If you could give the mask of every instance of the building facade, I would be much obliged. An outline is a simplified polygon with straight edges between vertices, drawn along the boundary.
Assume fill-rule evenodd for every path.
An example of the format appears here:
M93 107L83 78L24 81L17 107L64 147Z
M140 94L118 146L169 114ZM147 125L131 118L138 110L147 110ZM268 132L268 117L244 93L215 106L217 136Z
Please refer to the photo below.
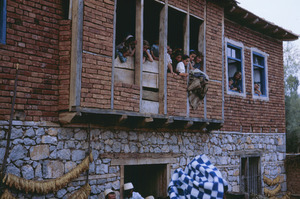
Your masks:
M197 155L206 154L214 165L219 168L229 184L229 191L250 194L264 194L265 189L271 190L278 189L277 196L286 195L287 185L284 165L285 153L285 125L282 41L296 40L298 36L261 18L238 6L235 1L191 0L127 0L74 0L20 1L6 0L2 2L0 58L1 83L0 108L0 156L4 157L7 144L7 136L11 131L11 140L5 172L30 180L46 180L58 178L77 166L91 152L93 156L88 172L81 175L56 192L41 194L10 190L17 198L67 198L86 183L86 176L91 187L91 198L105 198L103 193L106 188L114 188L122 199L123 184L130 181L143 196L167 197L167 188L170 177L175 169L184 167ZM204 55L203 70L209 76L208 91L201 105L195 111L189 104L186 78L167 73L166 60L167 45L180 48L187 54L193 49L199 51ZM116 47L128 33L134 35L137 42L134 57L128 58L125 64L120 62L115 53ZM143 63L143 39L153 43L158 39L159 60L152 63ZM236 73L240 73L239 91L229 86ZM263 177L271 179L280 178L279 183L271 186L264 182Z

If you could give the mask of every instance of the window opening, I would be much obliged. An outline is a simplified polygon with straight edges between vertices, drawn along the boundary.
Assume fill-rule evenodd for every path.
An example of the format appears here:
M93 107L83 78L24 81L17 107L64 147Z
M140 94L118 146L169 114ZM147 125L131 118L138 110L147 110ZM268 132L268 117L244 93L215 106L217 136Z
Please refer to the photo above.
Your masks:
M133 183L134 189L135 191L140 193L144 198L147 196L152 195L156 198L162 197L160 198L162 198L166 197L167 183L166 179L167 177L167 165L165 164L153 164L149 165L132 165L124 166L124 183L131 182Z
M241 184L242 190L250 196L252 194L256 194L254 195L260 194L261 190L260 185L261 178L259 166L260 158L258 157L245 157L241 159L242 166L241 164Z
M62 2L62 7L63 19L69 19L70 5L70 0L65 0L63 1Z
M254 94L258 96L264 95L263 96L267 95L266 94L266 87L265 68L265 57L257 53L253 53L253 68L254 82L253 80Z
M185 49L183 48L184 42L184 25L185 13L183 13L170 7L168 9L168 44L172 47L173 51L177 49L178 48Z
M116 23L116 45L117 45L125 40L124 39L129 35L133 35L134 37L135 32L135 28L136 8L136 1L134 0L125 0L127 1L122 0L118 0L117 5L116 16L117 14Z
M115 56L114 67L115 69L114 74L115 78L115 82L121 82L129 84L134 84L134 68L135 62L134 58L135 48L135 36L136 4L136 0L119 0L117 1L116 16L116 22L115 29L116 27L115 40Z
M228 84L229 90L235 92L239 93L243 93L243 82L242 63L242 49L238 47L228 44L227 47L227 57L228 71L228 75L229 79L228 80Z
M145 0L144 5L144 33L143 31L144 40L147 40L150 44L150 46L157 40L159 39L159 28L160 12L162 8L163 5L152 0Z
M6 42L6 12L7 14L6 7L6 0L1 0L0 3L0 43L5 44Z
M199 43L204 41L200 41L199 39L200 27L202 25L203 21L192 16L190 16L190 42L189 47L190 45L190 50L200 51L199 47Z

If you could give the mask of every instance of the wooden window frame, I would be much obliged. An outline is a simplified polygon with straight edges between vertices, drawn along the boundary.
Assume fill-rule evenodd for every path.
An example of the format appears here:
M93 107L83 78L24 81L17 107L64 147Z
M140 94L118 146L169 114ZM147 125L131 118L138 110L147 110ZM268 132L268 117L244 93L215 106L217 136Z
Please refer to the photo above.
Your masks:
M252 49L251 50L251 64L252 70L251 68L252 76L252 93L253 99L265 100L267 101L269 100L268 83L268 66L267 62L268 54L265 53L254 48ZM263 92L263 94L259 96L260 95L255 94L254 89L254 82L255 84L254 75L254 67L258 67L262 69L263 70L262 73L263 73L261 79L262 77L263 84L263 88L261 88L261 92ZM255 56L263 59L263 65L254 63L254 58Z
M2 44L6 44L6 18L7 12L6 7L7 1L5 0L1 0L0 5L1 14L0 15L0 43Z
M231 40L232 39L225 38L225 54L226 76L226 85L227 94L232 95L240 96L245 98L246 96L246 91L245 78L244 59L244 46L242 43ZM228 61L229 59L234 60L240 62L241 67L242 81L242 92L240 93L236 91L231 90L228 86L229 84L229 70ZM229 46L235 49L240 50L241 58L239 59L232 57L231 58L228 54L228 48Z

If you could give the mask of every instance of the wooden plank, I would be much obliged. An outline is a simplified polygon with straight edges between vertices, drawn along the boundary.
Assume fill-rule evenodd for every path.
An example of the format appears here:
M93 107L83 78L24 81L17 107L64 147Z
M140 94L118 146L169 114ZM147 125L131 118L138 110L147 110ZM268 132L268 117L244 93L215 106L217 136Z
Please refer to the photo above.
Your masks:
M143 90L143 95L142 99L145 100L154 101L158 102L158 92L153 91Z
M157 102L150 101L146 100L142 100L141 107L140 113L141 111L141 113L145 113L158 114L159 110L158 111L159 107L159 103Z
M117 68L115 68L114 79L115 82L120 82L130 84L134 84L134 71L132 70Z
M147 72L143 72L143 73L142 77L143 75L142 86L145 87L154 88L158 88L158 74L148 73Z
M111 164L112 166L123 165L140 165L157 164L172 164L177 162L176 158L172 158L172 157L170 158L134 158L128 159L130 158L122 159L123 158L113 159L111 160Z
M122 63L118 57L115 59L114 60L114 67L117 68L123 68L130 69L134 70L135 69L134 66L134 57L130 57L132 56L128 57L127 56L127 61L123 63Z
M159 72L159 66L158 68L159 62L155 60L153 62L147 61L144 63L143 64L143 71L145 72L149 72L158 74Z
M74 106L80 106L81 87L81 83L82 61L82 52L83 46L82 48L83 32L83 0L79 0L75 1L72 1L72 30L71 51L71 61L70 82L70 91L69 106L69 110L71 110L73 105Z
M165 0L165 5L162 9L160 13L160 22L159 43L159 49L161 49L159 52L159 71L158 82L159 82L158 86L159 90L159 114L167 114L167 71L166 66L165 53L167 53L167 41L168 21L168 0Z
M78 113L74 112L64 112L59 114L59 119L60 123L64 124L68 124L71 123L72 120L76 115Z

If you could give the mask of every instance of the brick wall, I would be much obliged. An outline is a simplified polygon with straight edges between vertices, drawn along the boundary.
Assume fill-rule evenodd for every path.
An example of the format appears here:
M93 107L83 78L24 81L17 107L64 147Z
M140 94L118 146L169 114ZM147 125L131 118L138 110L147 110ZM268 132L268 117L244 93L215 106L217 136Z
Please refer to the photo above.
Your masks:
M168 72L167 87L167 109L168 115L177 116L186 116L187 114L187 87L187 79L181 76L174 76L169 73Z
M114 88L114 109L119 110L130 111L139 112L140 88L138 85L133 85L122 83L115 83Z
M113 38L113 29L114 7L114 1L110 0L103 0L99 1L93 0L84 2L83 45L83 56L81 94L81 106L83 107L107 109L110 108L111 92L111 82L112 60Z
M1 107L0 120L5 120L9 119L13 90L14 81L16 73L16 65L19 64L19 71L17 93L15 109L17 111L23 112L24 116L23 120L33 121L46 120L57 121L58 113L58 94L59 74L58 70L59 58L59 30L60 26L59 22L62 18L62 14L61 1L52 0L44 1L35 1L31 0L25 1L17 1L7 0L7 39L5 45L0 44L0 105Z
M250 131L251 128L253 132L285 132L285 121L284 92L283 69L283 57L282 42L276 40L253 31L225 19L225 36L230 39L244 43L244 62L245 72L246 98L242 97L225 94L225 124L223 129L229 131L239 131L242 126L243 132ZM252 68L251 63L251 47L254 47L268 54L268 67L269 101L254 100L252 94L252 81L251 72Z
M207 95L206 97L207 101L207 119L222 119L222 23L223 9L216 5L212 3L208 2L206 10L207 19L206 30L206 71L209 76L210 80Z
M71 20L62 20L60 21L59 44L59 96L59 101L58 110L67 110L69 107L70 82L70 72L71 44Z
M204 19L204 7L205 5L204 0L190 0L190 13L196 16L200 17Z

